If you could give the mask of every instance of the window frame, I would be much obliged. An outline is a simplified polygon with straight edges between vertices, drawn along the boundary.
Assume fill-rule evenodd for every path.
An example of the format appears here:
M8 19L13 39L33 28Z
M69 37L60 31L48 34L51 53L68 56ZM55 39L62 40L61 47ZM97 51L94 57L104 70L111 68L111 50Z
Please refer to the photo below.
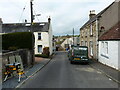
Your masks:
M37 48L38 46L38 53L43 53L42 52L42 45L38 45ZM41 52L39 50L39 46L41 46Z
M38 40L39 40L43 39L41 37L41 33L38 33Z

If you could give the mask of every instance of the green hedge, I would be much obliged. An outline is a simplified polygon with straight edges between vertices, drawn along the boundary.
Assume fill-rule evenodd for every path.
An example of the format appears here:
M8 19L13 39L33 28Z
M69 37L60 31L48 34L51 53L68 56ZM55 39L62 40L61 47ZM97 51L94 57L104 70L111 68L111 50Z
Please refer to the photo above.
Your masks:
M34 38L34 36L31 32L17 32L15 33L3 34L2 37L2 49L4 50L8 50L23 49L30 49L31 50L33 48L32 41L34 42L34 39L33 40L32 37Z
M36 54L35 57L38 57L49 58L49 56L44 54Z

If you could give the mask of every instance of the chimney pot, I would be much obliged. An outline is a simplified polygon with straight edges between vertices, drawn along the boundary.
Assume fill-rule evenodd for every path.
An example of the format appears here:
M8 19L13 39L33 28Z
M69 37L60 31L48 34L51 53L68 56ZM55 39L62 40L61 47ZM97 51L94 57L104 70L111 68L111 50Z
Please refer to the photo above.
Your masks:
M96 14L95 15L95 10L90 10L89 19L93 18Z

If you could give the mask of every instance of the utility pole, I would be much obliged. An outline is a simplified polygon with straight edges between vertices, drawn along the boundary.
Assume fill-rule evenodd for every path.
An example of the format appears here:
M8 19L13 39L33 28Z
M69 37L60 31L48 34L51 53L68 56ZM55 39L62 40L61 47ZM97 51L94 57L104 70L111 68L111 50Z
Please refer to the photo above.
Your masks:
M31 16L31 27L33 23L33 5L32 1L34 0L30 0L30 4ZM32 30L31 29L31 31L32 31Z
M32 1L34 0L30 0L30 4L31 16L31 26L32 38L32 63L30 64L34 65L34 60L35 62L34 55L34 40L33 27L33 5Z
M73 29L73 46L74 44L74 27Z

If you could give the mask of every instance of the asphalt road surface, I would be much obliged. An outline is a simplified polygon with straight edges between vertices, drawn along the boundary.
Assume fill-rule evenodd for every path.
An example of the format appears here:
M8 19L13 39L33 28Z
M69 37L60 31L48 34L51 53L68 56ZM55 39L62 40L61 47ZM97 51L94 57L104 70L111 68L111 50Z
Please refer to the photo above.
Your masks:
M24 84L19 88L117 88L118 86L119 85L115 82L111 80L100 72L94 69L88 64L87 65L83 64L70 64L69 59L68 61L67 53L65 52L56 52L55 56L53 58L49 63L48 65L47 65L34 76L28 80L28 81Z

